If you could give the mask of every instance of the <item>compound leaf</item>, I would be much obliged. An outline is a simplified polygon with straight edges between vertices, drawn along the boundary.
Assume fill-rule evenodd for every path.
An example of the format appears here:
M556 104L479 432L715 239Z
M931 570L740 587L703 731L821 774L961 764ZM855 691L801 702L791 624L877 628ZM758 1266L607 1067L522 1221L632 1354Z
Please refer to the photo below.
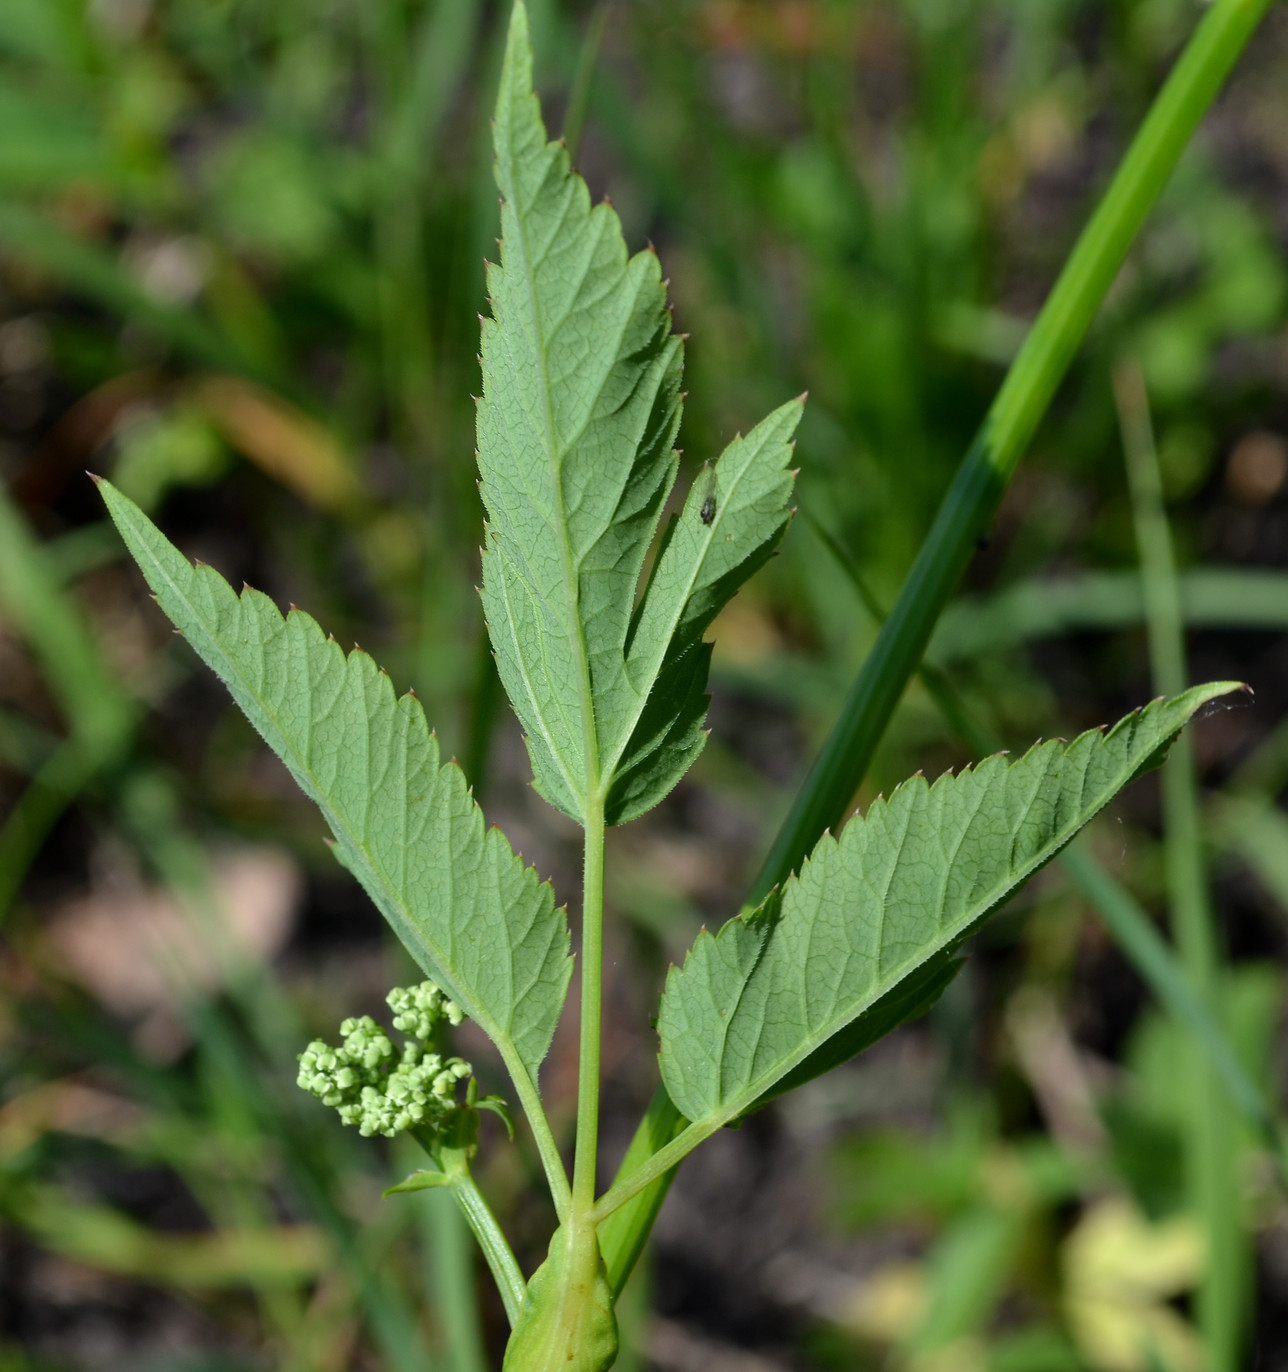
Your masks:
M669 973L659 1016L662 1078L677 1109L696 1124L727 1123L771 1096L825 1071L933 1001L953 974L953 953L967 935L1068 842L1129 781L1159 761L1180 729L1204 703L1239 687L1217 682L1134 712L1108 732L1088 731L1067 745L1058 740L1037 745L1015 763L1000 755L929 785L917 776L849 822L838 839L825 834L800 871L753 913L729 921L716 936L703 932L683 964Z
M488 829L457 765L441 765L437 742L414 695L396 697L389 679L361 649L347 654L309 616L294 608L284 618L269 598L247 586L239 596L212 567L191 564L133 503L104 481L99 484L109 511L162 608L205 662L220 676L244 713L322 812L334 835L336 855L356 876L423 970L497 1043L512 1073L534 1078L552 1038L570 979L569 936L563 910L555 908L552 890L515 854L500 829Z
M562 143L548 142L534 90L526 13L521 3L514 8L494 123L495 175L502 194L500 263L487 269L492 318L482 321L483 392L477 419L478 460L488 521L483 558L483 601L501 678L525 730L537 788L550 802L582 822L592 795L611 823L629 819L658 801L683 773L701 747L707 662L700 635L714 613L765 557L785 527L791 478L784 468L800 405L784 407L700 477L660 556L637 616L639 577L677 472L682 341L673 333L659 263L651 250L628 256L619 220L607 202L594 206Z

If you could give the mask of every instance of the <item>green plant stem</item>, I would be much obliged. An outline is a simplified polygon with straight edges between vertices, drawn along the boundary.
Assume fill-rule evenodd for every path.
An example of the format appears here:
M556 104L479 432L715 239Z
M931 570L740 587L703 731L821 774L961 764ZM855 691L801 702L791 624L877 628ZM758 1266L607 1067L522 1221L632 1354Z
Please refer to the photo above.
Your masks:
M414 1129L409 1131L433 1162L438 1173L431 1176L436 1185L449 1189L480 1246L503 1301L510 1324L514 1326L526 1292L526 1282L501 1228L473 1178L469 1166L470 1146L464 1141L465 1135L454 1144L444 1144Z
M469 1171L465 1170L449 1182L452 1194L479 1244L500 1293L511 1328L515 1324L526 1292L526 1282L496 1220Z
M515 1054L502 1050L503 1059L509 1072L522 1108L529 1123L548 1183L557 1215L562 1223L568 1218L571 1207L571 1193L566 1171L536 1084L523 1063Z
M1248 1271L1246 1243L1243 1239L1235 1171L1236 1139L1215 1075L1202 1057L1192 1052L1190 1085L1186 1095L1189 1123L1185 1142L1187 1170L1193 1206L1206 1233L1206 1260L1197 1302L1198 1322L1204 1343L1206 1372L1232 1372L1238 1366ZM1138 366L1125 363L1115 370L1114 387L1120 416L1136 537L1140 556L1153 687L1162 693L1184 686L1187 676L1181 603L1143 377ZM1176 942L1191 984L1211 1013L1220 1019L1220 964L1201 829L1196 768L1190 736L1180 736L1162 768L1165 874Z
M944 499L893 610L851 688L839 718L798 795L764 863L747 904L754 906L795 868L824 831L839 822L864 776L885 728L923 654L939 614L956 587L1062 377L1148 213L1202 117L1268 7L1269 0L1217 0L1207 12L1162 89L1024 343Z
M576 1138L572 1194L573 1214L588 1212L594 1205L597 1157L602 1004L602 945L605 825L603 797L597 791L587 797L586 811L581 954L581 1011Z

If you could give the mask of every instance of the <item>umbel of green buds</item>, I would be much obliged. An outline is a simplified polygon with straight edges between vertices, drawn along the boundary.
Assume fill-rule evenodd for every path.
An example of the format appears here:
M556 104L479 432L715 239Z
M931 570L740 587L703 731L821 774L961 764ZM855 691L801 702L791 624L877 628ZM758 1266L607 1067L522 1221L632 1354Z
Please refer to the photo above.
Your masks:
M459 1057L444 1057L430 1048L429 1043L442 1020L456 1026L463 1019L462 1011L428 980L415 987L393 989L387 997L395 1027L409 1038L399 1051L381 1026L369 1016L345 1019L340 1028L342 1043L337 1048L315 1039L300 1056L298 1085L338 1112L344 1123L356 1125L363 1136L378 1134L390 1137L412 1128L438 1134L457 1107L456 1083L472 1075L472 1066Z

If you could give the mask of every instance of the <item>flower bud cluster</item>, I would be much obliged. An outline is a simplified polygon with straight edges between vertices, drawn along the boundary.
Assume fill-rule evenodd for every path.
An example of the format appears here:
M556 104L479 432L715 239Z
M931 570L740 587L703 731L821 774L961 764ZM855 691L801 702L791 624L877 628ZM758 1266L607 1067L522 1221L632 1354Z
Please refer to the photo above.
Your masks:
M387 1002L393 1012L393 1027L413 1038L426 1041L430 1038L437 1024L445 1018L453 1027L459 1025L464 1017L462 1010L432 982L426 981L414 987L395 988L388 993Z
M440 1022L460 1024L463 1012L432 983L426 982L411 988L395 988L386 999L394 1013L393 1025L410 1037L399 1051L383 1028L369 1016L345 1019L340 1028L342 1043L337 1048L315 1039L300 1056L299 1086L336 1109L345 1123L356 1125L363 1136L379 1134L389 1137L412 1127L438 1131L457 1107L456 1082L472 1076L472 1066L458 1057L445 1057L429 1049L428 1043Z

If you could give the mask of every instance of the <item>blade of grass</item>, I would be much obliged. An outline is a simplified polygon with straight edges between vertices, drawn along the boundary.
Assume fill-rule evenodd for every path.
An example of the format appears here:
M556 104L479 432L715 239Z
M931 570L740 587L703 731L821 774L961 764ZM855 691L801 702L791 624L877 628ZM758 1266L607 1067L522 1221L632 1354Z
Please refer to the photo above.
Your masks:
M138 710L109 673L86 620L65 587L60 567L51 559L5 491L0 486L0 614L9 619L28 644L60 706L69 735L41 767L0 830L0 918L2 922L40 845L69 803L98 772L123 758L132 737Z
M1133 572L1092 572L1055 580L1024 580L990 597L960 597L947 606L927 647L926 658L942 664L1026 640L1083 631L1105 631L1135 626L1144 620L1144 601L1138 575ZM1249 628L1276 631L1288 630L1288 576L1284 572L1222 567L1198 567L1178 574L1181 606L1186 624L1193 627Z
M429 1299L442 1327L447 1372L488 1372L479 1316L475 1278L475 1255L472 1237L458 1206L448 1192L431 1190L416 1199L423 1249L427 1255Z
M50 562L35 535L2 486L0 489L0 611L13 623L31 647L60 705L69 730L92 756L103 758L119 748L132 726L137 710L108 672L86 620L65 589L58 567Z
M580 48L568 97L562 131L562 135L574 165L588 108L608 13L608 0L600 0L588 23L585 36Z
M1233 1372L1239 1363L1251 1256L1242 1228L1235 1165L1236 1139L1214 1075L1205 1059L1193 1053L1186 1151L1187 1183L1193 1208L1206 1234L1206 1260L1197 1302L1198 1323L1205 1347L1206 1372ZM1114 379L1142 577L1153 684L1159 693L1183 688L1187 677L1183 623L1171 537L1166 516L1144 380L1138 365L1124 363L1116 369ZM1165 761L1161 775L1166 883L1176 941L1191 984L1212 1013L1219 1015L1220 961L1201 828L1196 768L1191 738L1186 735Z
M1214 840L1226 850L1237 854L1284 910L1288 913L1288 817L1262 796L1224 795L1209 810L1209 831Z
M1058 385L1153 204L1194 131L1265 12L1269 0L1217 0L1206 13L1159 94L1028 335L940 507L892 611L853 684L834 727L802 787L767 856L747 903L752 908L796 867L821 834L841 818L863 778L884 730L923 654L939 614L956 587Z

